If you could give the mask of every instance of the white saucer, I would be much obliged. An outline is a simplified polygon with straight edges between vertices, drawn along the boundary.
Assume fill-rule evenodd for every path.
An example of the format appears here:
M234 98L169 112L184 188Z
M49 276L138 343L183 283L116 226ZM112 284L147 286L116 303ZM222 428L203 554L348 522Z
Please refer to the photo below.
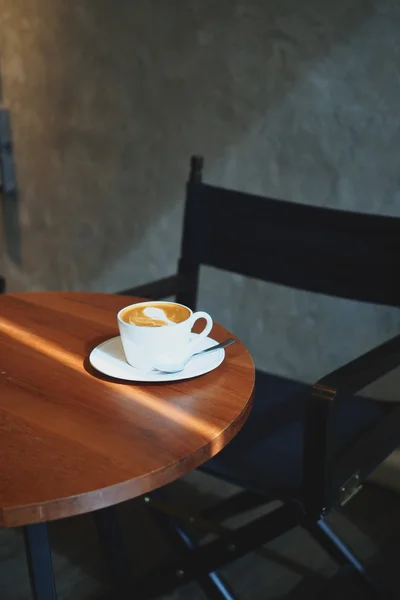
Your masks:
M224 349L220 349L194 358L186 365L183 371L176 373L165 373L156 370L144 371L127 364L120 337L121 336L117 336L102 343L91 351L89 359L92 366L103 374L116 378L125 380L143 382L166 382L187 379L199 376L209 372L215 369L223 362L225 355ZM195 351L200 351L218 343L210 337L204 337Z

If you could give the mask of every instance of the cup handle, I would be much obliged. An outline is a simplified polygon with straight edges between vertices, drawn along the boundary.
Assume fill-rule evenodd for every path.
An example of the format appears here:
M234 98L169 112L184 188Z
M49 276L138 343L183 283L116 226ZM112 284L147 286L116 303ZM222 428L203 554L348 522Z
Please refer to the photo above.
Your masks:
M205 319L206 323L205 327L202 332L196 335L196 337L192 336L189 345L189 352L192 353L194 349L200 342L204 337L208 336L212 329L213 325L213 321L210 315L206 312L202 311L198 311L193 314L191 318L192 319L191 328L192 329L195 322L199 319Z

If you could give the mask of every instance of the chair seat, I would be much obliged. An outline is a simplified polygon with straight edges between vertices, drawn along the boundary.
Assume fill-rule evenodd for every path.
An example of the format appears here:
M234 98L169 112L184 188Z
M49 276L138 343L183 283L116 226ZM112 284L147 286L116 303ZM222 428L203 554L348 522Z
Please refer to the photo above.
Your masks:
M310 386L281 377L257 371L254 404L249 417L241 432L217 455L201 467L202 471L254 491L267 494L274 494L275 497L296 499L300 497L302 474L303 446L305 431L305 413L306 399L311 390ZM342 399L333 418L335 452L341 452L384 415L388 409L388 405L358 396L350 396Z

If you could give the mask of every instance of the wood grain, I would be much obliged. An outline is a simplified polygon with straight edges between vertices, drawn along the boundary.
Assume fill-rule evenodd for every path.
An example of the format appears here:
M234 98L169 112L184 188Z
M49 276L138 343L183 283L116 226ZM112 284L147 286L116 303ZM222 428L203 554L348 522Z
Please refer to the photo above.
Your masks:
M226 359L217 370L195 379L165 384L134 384L117 381L97 373L88 363L88 354L98 343L118 334L116 316L119 309L141 299L104 294L40 292L0 296L0 526L11 527L66 517L94 510L138 496L174 480L197 467L221 450L242 427L250 410L254 384L254 365L249 353L240 341L227 350ZM232 334L216 323L211 335L220 342Z

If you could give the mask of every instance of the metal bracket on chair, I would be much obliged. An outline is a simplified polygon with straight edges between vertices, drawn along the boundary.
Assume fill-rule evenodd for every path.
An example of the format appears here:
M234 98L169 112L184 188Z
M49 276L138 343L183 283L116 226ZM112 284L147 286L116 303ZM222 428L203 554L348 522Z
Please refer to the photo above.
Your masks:
M361 490L362 486L360 483L360 474L361 473L357 472L351 476L347 481L340 489L340 504L343 506L353 497Z

